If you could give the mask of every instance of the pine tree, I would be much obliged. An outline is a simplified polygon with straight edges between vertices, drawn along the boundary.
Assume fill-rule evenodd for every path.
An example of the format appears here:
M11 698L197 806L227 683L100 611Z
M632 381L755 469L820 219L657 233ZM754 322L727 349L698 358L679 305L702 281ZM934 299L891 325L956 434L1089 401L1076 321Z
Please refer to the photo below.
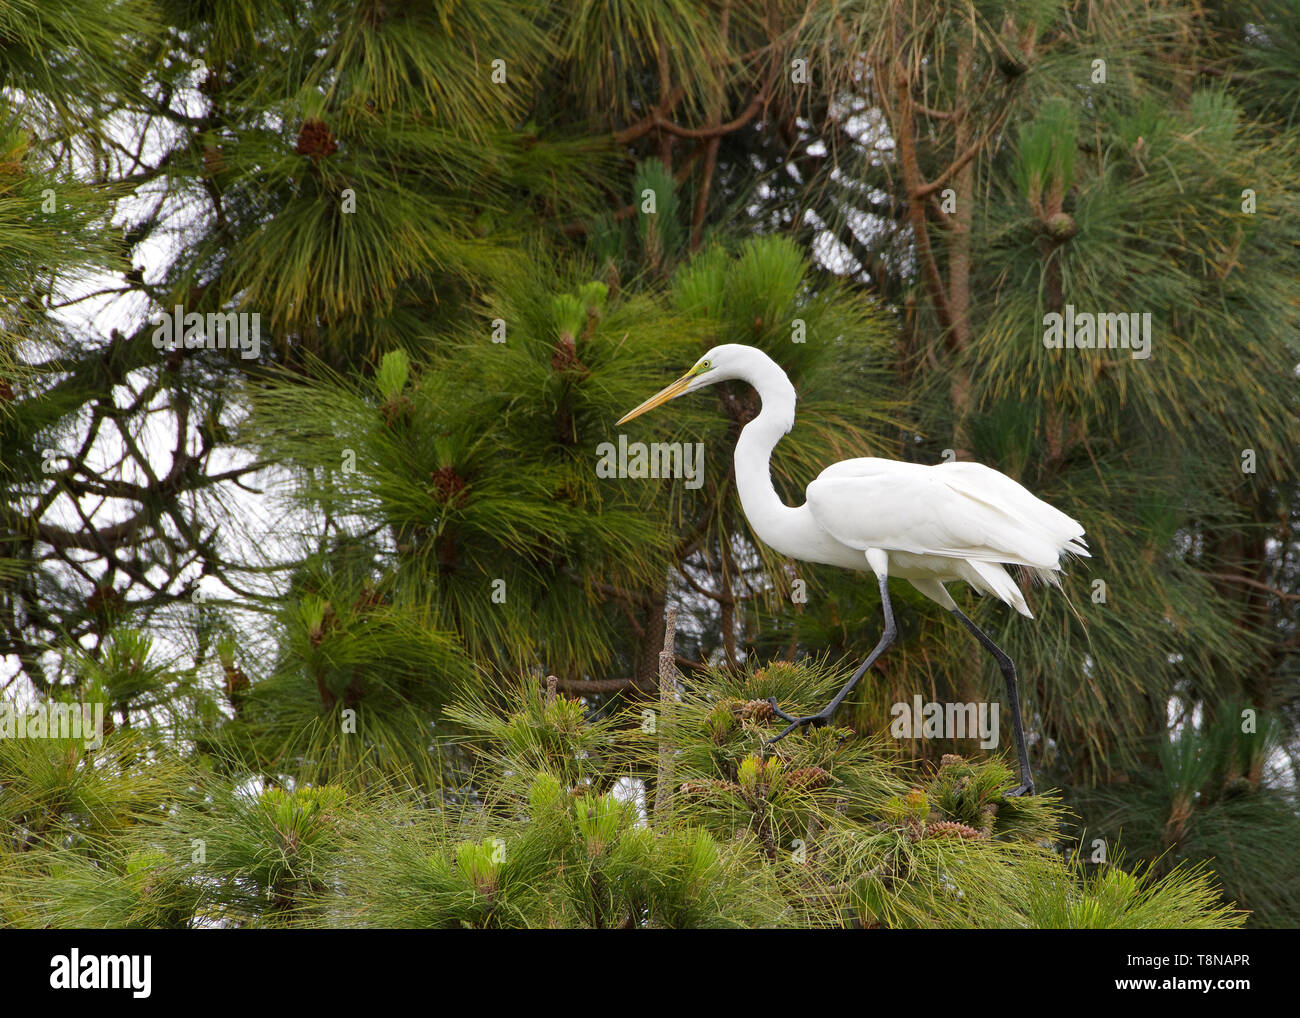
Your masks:
M1240 4L1030 2L992 5L665 3L362 2L181 4L130 0L58 5L0 3L0 636L8 704L105 703L106 741L0 739L0 923L111 926L1220 926L1297 924L1300 893L1286 850L1296 837L1294 370L1294 26L1285 0ZM894 594L901 637L829 728L765 748L767 695L794 707L818 707L875 639L880 599L861 577L780 559L752 538L733 490L731 445L756 408L751 392L728 384L618 431L616 419L722 341L761 346L790 372L800 416L773 459L776 487L793 504L823 465L850 456L981 459L1083 521L1094 556L1020 621L993 603L968 609L1018 661L1043 796L1005 801L1011 771L973 739L898 740L890 708L913 700L998 701L1001 677L947 616L908 591ZM260 316L260 352L155 347L156 316L174 309ZM1151 315L1151 353L1045 346L1050 322L1068 312ZM618 450L636 441L703 450L694 477L647 477Z

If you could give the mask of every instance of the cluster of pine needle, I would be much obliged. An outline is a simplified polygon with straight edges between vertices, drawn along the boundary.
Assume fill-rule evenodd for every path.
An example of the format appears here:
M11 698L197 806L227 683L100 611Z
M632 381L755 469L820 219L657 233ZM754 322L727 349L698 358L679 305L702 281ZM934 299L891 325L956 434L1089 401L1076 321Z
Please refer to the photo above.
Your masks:
M155 731L118 729L97 750L60 740L0 740L0 820L9 839L0 853L0 924L23 927L195 928L200 927L821 927L1220 928L1241 925L1245 914L1224 906L1204 869L1180 866L1165 875L1088 864L1061 839L1067 812L1056 794L1006 799L1014 775L1001 761L945 756L938 768L906 768L886 744L831 726L768 747L774 720L766 698L813 703L842 678L834 668L782 664L740 673L711 673L671 698L593 719L583 703L529 680L491 704L465 703L448 710L445 785L436 796L416 784L274 782L241 766L234 746L184 760Z

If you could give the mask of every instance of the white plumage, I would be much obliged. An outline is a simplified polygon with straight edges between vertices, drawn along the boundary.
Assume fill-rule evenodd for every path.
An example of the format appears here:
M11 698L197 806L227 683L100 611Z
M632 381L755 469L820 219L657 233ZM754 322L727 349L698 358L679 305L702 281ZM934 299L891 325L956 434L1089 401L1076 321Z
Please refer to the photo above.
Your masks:
M761 350L730 343L712 348L687 374L621 418L620 424L672 399L723 380L740 379L757 389L763 409L742 431L733 454L738 491L747 519L758 538L780 553L798 559L876 572L887 626L880 643L828 707L815 715L799 718L777 711L792 724L777 739L803 724L823 724L896 634L886 582L889 576L908 580L917 590L955 614L995 657L1005 676L1015 725L1023 781L1014 794L1033 791L1022 729L1013 663L958 607L943 584L959 579L1033 617L1022 591L1005 566L1018 566L1043 582L1058 586L1062 555L1088 556L1081 525L1002 473L977 463L960 462L926 465L875 458L858 458L832 464L808 485L805 504L793 507L784 504L770 481L770 456L777 442L794 426L795 391L782 369Z
M874 546L890 552L890 574L911 581L924 594L951 610L955 604L940 584L962 579L979 591L993 594L1025 615L1033 617L1022 593L1003 564L1022 566L1043 582L1056 584L1062 554L1087 555L1082 526L1001 473L978 463L952 462L932 466L873 458L846 460L828 467L807 487L807 504L815 523L837 541L863 553Z

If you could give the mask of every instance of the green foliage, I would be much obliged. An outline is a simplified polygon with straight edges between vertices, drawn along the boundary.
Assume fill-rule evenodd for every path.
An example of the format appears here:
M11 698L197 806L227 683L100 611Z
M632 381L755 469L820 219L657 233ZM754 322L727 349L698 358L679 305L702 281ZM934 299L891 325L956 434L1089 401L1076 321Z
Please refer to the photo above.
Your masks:
M1020 161L1017 167L1017 182L1032 206L1040 205L1045 192L1054 191L1058 197L1071 187L1074 181L1074 167L1077 151L1077 115L1074 107L1063 98L1054 98L1042 107L1033 121L1022 127L1019 150Z
M1082 793L1079 805L1089 819L1084 841L1100 835L1108 844L1122 840L1128 855L1144 860L1153 873L1170 873L1190 865L1215 867L1218 877L1261 926L1285 926L1300 897L1300 879L1292 862L1292 848L1300 834L1295 797L1291 790L1271 786L1260 778L1276 757L1281 731L1277 719L1251 717L1254 712L1243 709L1197 727L1189 726L1157 747L1157 767L1129 775L1124 783Z
M1201 868L1177 867L1161 880L1149 868L1129 873L1115 864L1089 875L1081 875L1077 882L1046 882L1036 887L1030 898L1029 913L1034 927L1052 929L1148 929L1155 928L1214 929L1238 924L1240 917L1221 905L1211 881Z
M1190 926L1256 925L1300 924L1296 874L1297 590L1295 164L1300 33L1295 0L1203 4L1024 0L1002 4L693 4L681 0L400 2L251 0L0 0L0 683L15 704L102 704L108 741L0 739L0 924L22 926ZM1038 780L1058 793L1006 801L1012 771L965 739L901 742L888 734L894 702L998 699L1002 674L945 612L895 584L899 638L829 727L768 747L770 695L792 710L819 708L877 636L879 597L862 577L781 558L754 540L735 497L731 448L758 405L745 387L728 383L620 428L613 422L720 342L760 346L791 375L800 417L772 459L773 483L790 505L828 462L867 454L931 463L953 452L999 468L1085 524L1092 553L1056 592L1032 593L1033 622L952 592L1018 663ZM173 307L260 315L262 355L154 348L152 318ZM1075 311L1150 314L1152 355L1045 347L1045 314ZM609 449L662 441L703 449L701 484L610 472ZM666 605L677 608L682 700L654 704ZM1111 861L1099 865L1075 838L1102 837Z
M676 185L665 167L659 161L651 159L639 165L634 182L634 204L638 211L636 218L639 245L646 268L651 273L656 272L670 254L680 251L684 239L679 218ZM652 211L647 211L647 201L653 201Z
M332 786L271 787L246 772L227 777L180 767L160 745L146 767L138 735L113 733L95 765L49 766L58 752L48 743L0 740L8 772L27 776L0 789L6 837L0 850L0 914L8 925L180 927L212 926L555 927L601 928L782 926L1223 928L1239 925L1243 915L1221 905L1203 871L1127 872L1114 865L1086 875L1051 848L1065 813L1056 796L1005 799L1012 773L999 761L948 757L934 774L908 774L879 744L820 729L768 749L774 721L762 694L820 696L841 674L792 667L687 684L680 700L663 704L653 727L629 712L589 724L579 703L524 682L496 709L466 703L456 708L474 761L472 786L435 804L396 790L349 791ZM646 789L662 784L653 806Z
M211 729L212 751L218 755L278 762L305 780L361 785L409 780L412 774L431 787L438 785L440 761L429 752L441 707L477 675L452 634L439 628L424 604L395 592L392 579L365 563L365 546L339 544L332 555L314 558L300 572L294 595L286 600L273 632L280 654L258 681L237 698L234 722ZM350 555L361 567L349 570L339 567Z

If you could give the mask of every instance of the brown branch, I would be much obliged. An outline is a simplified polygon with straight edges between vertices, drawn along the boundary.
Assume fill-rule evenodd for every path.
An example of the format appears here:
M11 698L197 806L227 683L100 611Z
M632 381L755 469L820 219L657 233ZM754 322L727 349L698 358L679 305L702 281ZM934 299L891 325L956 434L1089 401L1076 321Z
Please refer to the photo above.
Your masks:
M935 119L946 120L950 120L957 116L957 111L945 111L933 109L918 102L913 104L915 109L924 115Z
M720 137L715 137L708 140L705 144L706 149L704 162L693 211L690 244L690 251L695 252L701 248L703 225L720 143Z
M58 548L73 548L98 552L105 542L119 546L135 535L156 515L151 509L144 509L133 516L116 524L92 532L80 531L70 531L52 524L35 523L35 532L41 540Z
M698 593L721 604L724 603L735 604L735 597L729 592L716 592L706 588L695 580L688 572L685 563L681 563L678 569L679 575Z
M653 691L656 685L631 678L596 680L566 679L561 678L557 680L557 687L561 692L579 695L600 695L635 690L649 693Z
M668 99L643 119L632 125L614 134L614 140L620 144L628 144L641 138L655 129L657 119L664 116L674 108L684 94L683 86L676 86L669 95Z
M950 350L960 352L966 348L970 339L971 272L972 262L971 248L974 196L974 166L968 160L954 176L956 206L946 240L948 275L948 292L951 327L944 339ZM951 380L950 397L954 412L953 444L956 459L971 459L971 443L967 425L971 401L971 382L967 368L958 360ZM973 61L973 45L966 41L961 45L957 59L957 90L964 96L968 91ZM962 100L955 122L955 146L960 150L967 145L971 130L968 101Z
M1010 111L1009 102L1003 108L996 118L991 128L968 146L933 182L923 184L915 191L909 190L909 196L916 198L924 198L939 191L953 176L967 165L999 131Z
M927 186L920 168L915 143L909 78L906 70L900 69L894 79L899 97L899 106L894 130L898 140L900 166L907 195L907 218L911 227L919 264L941 326L946 333L951 327L947 295L929 238L923 198Z
M654 127L681 138L696 140L709 139L732 133L747 125L765 105L767 97L765 90L754 98L744 112L734 119L725 123L699 128L687 128L656 114Z
M1205 572L1200 575L1210 578L1239 583L1256 588L1278 597L1289 600L1300 600L1300 594L1288 593L1257 580L1235 574L1225 573L1213 573Z

